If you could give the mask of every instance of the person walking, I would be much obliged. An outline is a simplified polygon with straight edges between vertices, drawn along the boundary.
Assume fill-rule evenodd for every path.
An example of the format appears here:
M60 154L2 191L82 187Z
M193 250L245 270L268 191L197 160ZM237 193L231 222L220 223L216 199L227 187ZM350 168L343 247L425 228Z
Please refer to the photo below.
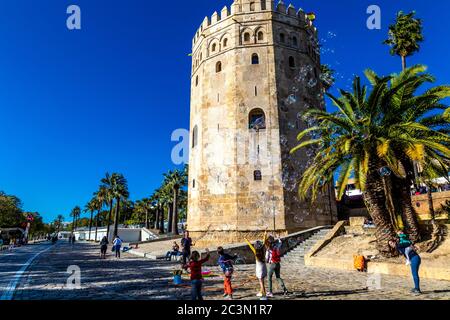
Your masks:
M411 270L412 275L415 287L411 291L412 294L419 295L422 293L420 287L420 282L419 271L421 263L421 258L417 251L418 251L416 247L408 244L402 245L398 241L390 240L389 245L392 249L397 251L406 258L408 254ZM405 251L409 248L407 252Z
M106 255L107 249L109 243L106 236L104 236L101 241L100 244L101 255L101 259L106 259Z
M192 240L189 236L189 231L186 231L185 230L183 239L181 240L182 250L182 254L183 262L182 260L183 265L186 265L187 261L188 261L191 254Z
M192 252L189 263L183 266L186 269L190 269L191 289L191 297L193 301L199 300L203 300L202 291L202 283L203 279L202 272L202 265L210 259L210 253L208 249L206 249L207 256L203 259L200 259L200 255L198 251Z
M267 297L273 297L273 282L272 284L273 275L275 274L277 280L282 290L284 295L288 295L288 291L282 278L281 277L281 251L282 243L281 239L275 240L271 235L267 242L266 261L269 265L268 272L268 290Z
M228 254L226 254L223 248L224 247L218 247L217 252L219 256L218 263L222 270L224 274L224 298L232 299L233 297L232 278L232 276L234 272L233 263L237 258L237 256L232 256Z
M113 241L113 245L115 253L115 257L120 259L120 253L121 247L123 242L118 235L117 235Z

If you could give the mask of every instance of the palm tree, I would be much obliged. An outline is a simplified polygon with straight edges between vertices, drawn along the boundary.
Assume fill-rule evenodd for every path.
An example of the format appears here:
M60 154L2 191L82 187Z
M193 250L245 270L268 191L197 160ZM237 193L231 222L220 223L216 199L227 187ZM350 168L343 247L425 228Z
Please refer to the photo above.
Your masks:
M159 201L158 190L154 190L156 191L150 196L149 201L151 202L151 206L153 211L154 217L154 224L153 226L156 231L159 227L159 212L158 205Z
M159 193L160 215L160 228L159 228L161 233L165 233L164 221L165 217L165 212L167 209L168 225L168 231L169 233L171 229L172 217L173 213L172 208L173 208L172 199L173 201L171 189L166 179L165 179L162 186L161 187Z
M172 204L173 202L172 218L171 229L169 229L173 235L179 235L178 228L178 216L179 202L178 200L180 188L187 186L188 174L188 168L186 164L182 171L176 170L172 172L167 176L167 180L168 186L172 189L173 197Z
M109 234L111 222L114 198L112 192L112 188L115 183L115 176L108 173L107 172L105 176L101 181L102 184L100 188L104 192L103 197L105 201L107 201L109 207L109 211L107 221L107 239L109 239Z
M56 229L56 233L59 233L61 230L62 224L64 220L64 217L62 215L58 215L54 222L53 221L53 225L54 225Z
M71 212L70 216L73 217L72 231L72 235L75 230L76 230L77 226L77 221L81 214L81 208L78 206L76 206Z
M390 53L393 55L397 55L401 57L402 61L402 69L406 70L406 58L412 55L416 52L420 50L420 44L424 39L422 32L423 28L421 19L415 18L415 13L414 11L408 14L404 14L401 10L397 15L395 23L389 26L389 38L383 42L391 47Z
M93 214L97 207L96 204L96 199L94 198L90 200L85 206L84 212L90 212L89 227L89 236L88 238L90 241L91 237L91 233L93 218Z
M415 18L415 13L414 11L408 14L404 14L401 10L397 15L395 23L389 26L388 39L383 42L391 47L390 53L393 55L397 55L401 57L402 61L402 70L406 70L406 57L411 56L420 49L420 44L424 39L422 31L423 31L422 22L420 19ZM413 184L416 190L419 190L419 181L418 164L415 162L407 165L410 169L412 167L414 177ZM401 190L406 193L406 192L410 193L410 189L404 186L398 185L398 181L394 178L392 182L393 186L393 190ZM402 199L401 194L399 197L395 197L395 199ZM407 198L406 194L402 197ZM432 198L428 200L432 201Z
M94 198L96 199L95 204L97 212L96 219L95 240L96 242L97 240L98 230L100 215L104 205L109 203L108 198L109 200L108 190L105 186L100 186L98 191L94 193ZM108 238L109 225L108 226L107 232L107 236Z
M322 86L323 87L325 91L327 91L334 85L335 81L335 70L332 69L329 65L323 64L321 66L320 78Z
M366 75L373 88L367 97L367 86L361 86L360 78L355 76L352 93L340 89L341 97L337 98L330 94L328 95L339 110L336 114L313 108L305 115L317 124L301 132L298 137L299 142L309 135L309 139L301 143L290 152L309 147L315 147L317 153L310 166L303 174L299 187L300 196L305 198L310 194L312 201L317 197L317 193L333 181L334 172L340 172L338 180L338 199L342 197L350 177L353 173L357 185L364 193L364 199L369 212L377 226L376 234L378 247L382 254L389 255L388 240L395 238L395 232L386 203L387 199L382 177L392 173L397 177L406 181L408 176L406 164L414 160L426 162L425 154L432 154L437 158L450 156L450 152L446 145L450 140L448 136L421 123L422 116L437 106L439 101L449 95L449 87L439 87L433 88L418 96L413 96L420 85L430 79L429 75L423 73L424 67L419 66L407 69L399 75L380 78L371 70L366 70ZM412 208L411 202L407 203L407 199L402 199L402 214L411 230L417 221L409 220L416 215L408 211Z
M118 228L119 218L120 206L122 201L127 199L129 196L127 181L123 175L114 172L111 176L111 182L112 182L110 190L111 195L112 199L115 199L116 203L115 209L114 227L114 231L113 235L115 238L118 234Z

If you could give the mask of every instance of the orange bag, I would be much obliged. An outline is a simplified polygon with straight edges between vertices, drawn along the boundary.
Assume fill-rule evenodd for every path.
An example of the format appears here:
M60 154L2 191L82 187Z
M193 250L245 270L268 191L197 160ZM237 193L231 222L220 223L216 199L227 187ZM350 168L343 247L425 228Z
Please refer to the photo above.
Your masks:
M363 271L365 271L366 267L366 261L364 257L364 256L359 255L355 255L354 258L354 265L355 269L362 272Z

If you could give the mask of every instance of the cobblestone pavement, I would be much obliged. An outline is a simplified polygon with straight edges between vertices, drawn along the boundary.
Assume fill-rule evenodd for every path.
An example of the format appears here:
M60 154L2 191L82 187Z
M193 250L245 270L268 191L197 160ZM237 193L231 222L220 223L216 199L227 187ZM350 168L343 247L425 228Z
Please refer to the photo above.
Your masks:
M172 271L180 266L176 262L153 261L123 253L122 259L115 259L111 255L105 260L99 260L98 245L79 243L73 246L66 243L60 243L51 250L40 255L30 266L23 276L15 293L14 299L23 300L68 300L72 299L85 300L101 299L128 300L166 299L168 300L189 299L190 288L188 280L181 286L172 285ZM416 297L409 293L413 281L408 277L396 277L381 275L381 281L377 284L376 278L368 281L370 275L356 272L348 272L311 268L290 264L282 267L282 275L292 294L288 296L275 295L274 299L323 300L373 300L396 299L437 299L450 300L450 282L424 279L422 283L423 296ZM256 299L256 282L253 265L237 265L233 281L235 288L235 299ZM222 277L217 277L205 279L204 286L205 299L222 299ZM79 289L69 289L66 284L70 274L66 271L70 265L80 266L81 274L81 285ZM212 268L213 273L220 274L218 268ZM274 278L274 289L278 288Z

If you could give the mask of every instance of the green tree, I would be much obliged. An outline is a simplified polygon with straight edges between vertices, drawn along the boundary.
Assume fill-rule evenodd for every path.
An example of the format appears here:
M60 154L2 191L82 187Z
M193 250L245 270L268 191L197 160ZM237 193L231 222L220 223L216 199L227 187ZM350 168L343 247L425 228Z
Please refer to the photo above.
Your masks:
M376 233L378 248L385 255L389 255L388 240L395 238L395 230L387 206L383 177L391 173L400 179L407 180L408 170L405 165L413 160L427 162L427 154L437 158L449 156L449 150L446 145L449 141L449 136L424 124L431 119L423 117L428 112L437 108L440 100L449 95L449 87L439 87L433 88L420 95L414 96L419 86L432 78L423 72L425 67L419 66L404 70L401 74L380 78L371 70L365 71L372 88L368 95L367 86L362 86L359 77L355 77L352 93L340 89L341 97L337 98L330 94L327 94L339 110L335 114L316 109L308 111L306 116L317 124L300 133L298 139L301 143L290 152L305 148L314 148L316 155L311 164L303 174L299 187L299 194L304 198L310 196L313 200L317 197L317 193L331 183L335 172L339 172L338 185L338 199L343 196L349 177L353 174L357 185L363 192L366 205L377 227ZM413 206L403 198L403 216L408 216L408 210ZM406 217L411 229L415 224Z
M168 186L172 191L173 196L172 201L173 206L172 213L172 221L169 230L172 234L177 235L179 234L178 229L178 223L179 201L179 195L180 189L187 186L188 181L188 166L184 166L183 170L176 170L166 175L166 182Z
M81 208L78 206L77 206L71 211L70 215L73 219L72 228L72 233L76 230L77 226L78 218L80 217L81 213Z
M388 39L383 42L391 47L390 53L393 55L397 55L401 57L402 61L402 69L405 70L407 66L406 63L406 58L412 55L416 52L420 50L420 44L424 39L422 31L423 30L422 21L423 20L415 18L415 12L413 12L406 14L401 11L397 14L395 23L389 26Z
M116 178L116 174L111 175L107 172L105 176L101 181L102 185L101 183L100 189L104 192L103 196L104 196L105 201L107 201L109 208L109 212L106 225L107 227L107 237L109 240L109 235L111 222L113 207L114 196L113 193L112 189L116 182L115 183Z
M0 227L7 228L14 227L18 227L22 221L22 204L21 200L17 197L12 195L8 195L0 190Z
M127 181L123 175L118 173L113 173L111 176L109 188L109 192L112 199L115 199L116 203L115 209L114 227L114 231L113 235L115 238L118 234L119 213L120 211L121 202L126 200L129 196Z
M95 195L86 205L84 211L84 212L88 212L90 213L89 224L89 236L88 238L90 241L91 237L91 232L93 220L94 211L98 210L97 209L97 201L95 197Z

